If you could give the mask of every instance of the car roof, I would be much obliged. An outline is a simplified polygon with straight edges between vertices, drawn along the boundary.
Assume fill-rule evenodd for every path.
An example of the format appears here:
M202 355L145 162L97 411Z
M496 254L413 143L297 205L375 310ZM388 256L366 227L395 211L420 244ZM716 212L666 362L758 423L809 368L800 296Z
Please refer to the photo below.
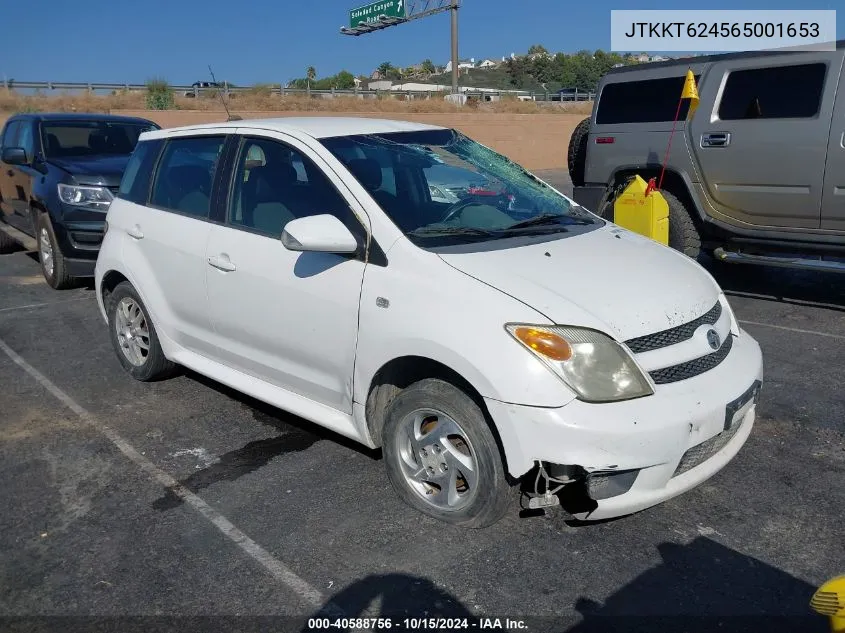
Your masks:
M232 128L266 130L311 136L316 139L342 136L410 131L441 130L447 128L420 123L399 120L358 117L315 117L288 117L242 120L176 127L146 132L140 136L140 140L147 140L157 138L166 138L178 132L202 131L208 129Z
M37 113L31 113L17 114L9 118L45 121L91 121L116 122L129 123L152 124L153 121L139 117L135 117L100 113L64 112L41 112Z
M680 66L688 67L713 62L781 55L786 52L806 53L811 54L819 51L812 50L812 45L804 46L785 47L776 49L737 52L677 58L659 62L640 63L628 66L623 66L612 68L605 75L612 76L625 73L640 73L669 67ZM845 40L839 40L835 42L837 51L845 48Z

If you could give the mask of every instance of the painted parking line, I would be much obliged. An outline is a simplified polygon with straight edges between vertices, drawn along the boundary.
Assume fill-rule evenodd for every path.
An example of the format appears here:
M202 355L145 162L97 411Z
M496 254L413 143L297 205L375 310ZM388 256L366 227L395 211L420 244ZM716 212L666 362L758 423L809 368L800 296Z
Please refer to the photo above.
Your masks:
M326 603L322 593L300 577L281 561L276 558L232 523L227 518L150 461L113 429L104 424L20 356L0 338L0 349L13 361L65 406L72 411L84 422L104 436L122 453L158 483L166 488L199 513L245 553L262 566L269 574L287 587L312 607L321 607L320 611L326 615L345 616L344 612L331 602Z
M0 308L0 313L44 307L48 307L56 305L71 303L86 300L91 300L90 296L76 298L51 302L45 302L32 304L28 304L20 306L15 306L4 308Z
M788 331L797 333L808 334L831 338L841 340L845 340L845 335L836 334L812 330L803 329L784 326L753 321L739 320L739 323L746 325L750 325L764 327Z

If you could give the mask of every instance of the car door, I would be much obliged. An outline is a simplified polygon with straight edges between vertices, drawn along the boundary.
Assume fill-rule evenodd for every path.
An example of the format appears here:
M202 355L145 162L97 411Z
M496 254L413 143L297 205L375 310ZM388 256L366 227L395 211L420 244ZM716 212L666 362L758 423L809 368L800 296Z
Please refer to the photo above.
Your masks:
M109 221L120 221L127 236L124 240L123 257L128 270L132 272L133 281L156 318L158 326L182 348L208 356L212 329L208 308L205 280L207 266L205 256L211 228L211 212L219 181L227 135L225 130L208 129L199 134L176 134L164 141L149 193L149 202L143 206L132 203L121 203L121 213L110 214Z
M267 132L268 136L250 136L250 130L237 130L241 137L235 156L225 223L212 226L207 251L206 277L217 359L226 365L345 413L352 413L352 382L358 326L359 300L366 263L353 257L324 253L288 251L280 240L284 225L293 218L329 213L337 216L362 239L368 229L368 217L334 173L327 169L321 158L303 143L285 135Z
M820 228L834 230L845 231L845 91L841 75L839 81L840 85L833 114L827 156L827 161L824 173L824 191L822 199Z
M12 212L7 221L21 230L34 236L35 230L29 208L33 184L36 178L42 175L32 165L35 155L36 148L34 130L38 124L34 121L28 120L21 120L15 145L24 149L27 157L27 164L13 166L12 185L14 192L11 202Z
M17 167L0 161L0 211L2 211L4 220L8 221L11 216L15 213L15 206L14 201L17 196L17 191L15 187L16 173ZM2 137L0 140L0 148L12 147L16 147L18 131L20 123L17 119L7 123L4 129Z
M718 219L720 215L748 225L801 228L819 228L825 156L842 51L814 53L810 56L790 54L719 61L707 69L700 94L702 107L695 113L690 124L690 145L699 165L699 178Z

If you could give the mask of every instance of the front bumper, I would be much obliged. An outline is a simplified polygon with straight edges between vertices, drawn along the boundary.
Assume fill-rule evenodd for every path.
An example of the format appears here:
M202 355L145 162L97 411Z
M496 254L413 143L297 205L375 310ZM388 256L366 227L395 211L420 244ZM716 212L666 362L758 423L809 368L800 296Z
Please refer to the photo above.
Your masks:
M509 471L515 478L525 474L537 461L579 467L588 473L598 475L633 471L637 474L629 488L620 494L595 501L593 511L572 512L577 519L597 520L630 514L670 499L700 484L724 467L738 452L749 436L754 424L756 405L754 399L736 404L763 376L762 354L756 341L741 329L730 354L719 366L693 378L657 387L655 395L617 403L591 404L576 400L562 408L543 408L509 404L486 398L486 404L501 436Z

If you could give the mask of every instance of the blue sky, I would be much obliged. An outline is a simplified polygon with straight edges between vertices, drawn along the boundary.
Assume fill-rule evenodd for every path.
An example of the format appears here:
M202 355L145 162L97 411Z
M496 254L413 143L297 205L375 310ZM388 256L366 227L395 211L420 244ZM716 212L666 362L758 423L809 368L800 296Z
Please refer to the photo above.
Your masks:
M242 85L264 82L280 83L304 75L306 66L314 65L321 77L342 70L365 74L386 59L401 67L429 58L444 65L449 59L449 17L446 13L359 37L341 36L338 28L347 22L348 10L366 3L359 0L138 0L48 0L35 11L33 2L15 1L3 2L0 42L0 76L21 81L79 81L140 83L159 75L178 85L208 79L208 63L218 77ZM837 9L837 38L845 38L845 12L841 0L710 0L701 3L660 0L462 0L460 31L460 57L495 58L526 51L531 44L540 43L553 51L573 52L582 49L610 48L610 9Z

